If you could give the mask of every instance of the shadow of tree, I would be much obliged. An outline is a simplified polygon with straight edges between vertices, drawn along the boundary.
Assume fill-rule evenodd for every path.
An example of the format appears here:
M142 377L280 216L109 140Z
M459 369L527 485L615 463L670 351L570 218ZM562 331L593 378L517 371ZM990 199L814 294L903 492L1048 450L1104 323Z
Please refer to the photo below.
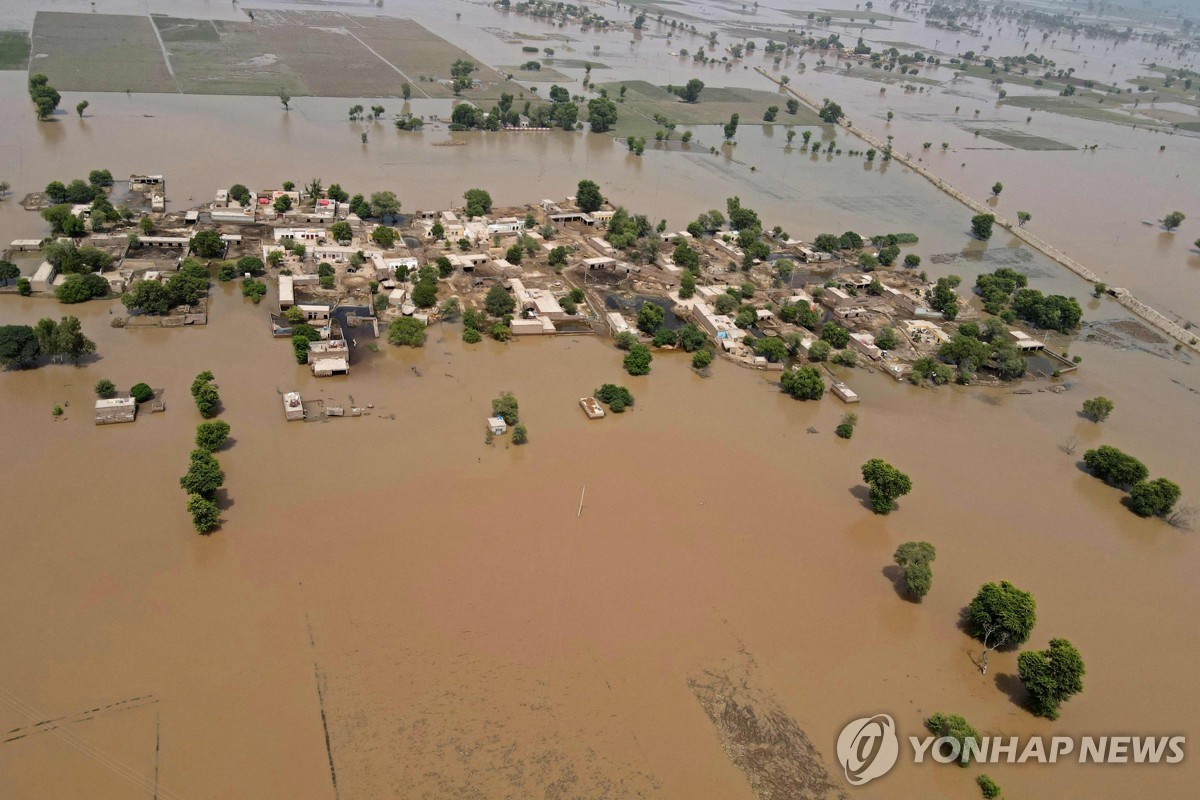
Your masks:
M897 596L906 601L915 604L920 604L921 599L914 596L908 592L903 570L899 565L891 564L883 568L881 572L886 578L892 582L894 591L896 592Z
M1017 675L1005 673L996 673L994 680L996 687L1006 695L1016 705L1022 708L1027 708L1028 693Z

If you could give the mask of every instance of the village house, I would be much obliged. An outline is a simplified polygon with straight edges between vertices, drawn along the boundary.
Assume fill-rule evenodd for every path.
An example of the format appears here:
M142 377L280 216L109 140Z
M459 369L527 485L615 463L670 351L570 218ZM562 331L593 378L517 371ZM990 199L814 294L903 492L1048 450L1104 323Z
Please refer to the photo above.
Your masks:
M520 233L524 228L524 222L514 217L504 217L487 223L486 232L489 237L500 235L510 235Z
M328 235L328 231L323 228L310 228L276 227L273 230L274 241L278 242L286 240L313 243L319 243L326 239Z
M1008 333L1009 340L1013 342L1020 351L1029 352L1044 350L1046 346L1044 343L1031 337L1027 334L1018 330L1010 330Z
M136 418L137 408L137 401L132 397L98 399L95 404L95 424L99 425L119 423L134 422Z
M940 326L932 322L924 320L908 320L901 323L903 329L914 345L920 345L930 347L938 347L942 344L950 342L950 338Z
M826 288L821 298L821 303L827 307L834 309L853 306L857 300L841 289L836 287Z
M699 327L728 349L728 345L739 342L745 337L746 333L735 325L732 318L727 315L717 314L707 303L699 302L693 306L693 314Z
M841 382L835 382L831 388L832 393L847 404L851 404L860 402L859 396L845 384Z
M44 292L49 291L58 272L57 268L47 261L43 261L30 279L30 285L33 292Z
M875 338L872 334L863 332L851 333L849 343L850 347L865 356L874 360L879 360L882 356L883 352L875 343Z

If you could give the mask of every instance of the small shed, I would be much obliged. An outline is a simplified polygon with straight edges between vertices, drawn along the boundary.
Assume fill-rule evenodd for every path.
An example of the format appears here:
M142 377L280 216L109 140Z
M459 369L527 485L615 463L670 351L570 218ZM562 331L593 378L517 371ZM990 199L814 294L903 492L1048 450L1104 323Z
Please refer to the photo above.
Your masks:
M303 420L305 415L301 395L297 392L293 391L285 394L283 398L283 402L285 414L285 419L289 421Z
M605 417L605 412L602 406L595 397L589 397L580 398L579 403L585 414L590 419L601 419Z
M137 401L132 397L100 399L95 402L95 424L100 425L107 424L131 422L135 421L137 410Z
M496 435L504 435L507 431L507 424L503 417L496 416L498 417L487 417L487 427L491 434Z
M845 384L841 382L835 382L832 386L832 393L847 404L851 404L860 402L859 396Z

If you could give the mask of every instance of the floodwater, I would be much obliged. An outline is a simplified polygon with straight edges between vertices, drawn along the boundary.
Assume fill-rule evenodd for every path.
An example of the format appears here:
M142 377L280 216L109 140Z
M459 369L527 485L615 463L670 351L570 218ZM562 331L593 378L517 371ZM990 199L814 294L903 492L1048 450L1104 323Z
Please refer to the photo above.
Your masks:
M951 387L925 391L858 370L849 373L861 422L849 443L831 434L845 409L835 398L800 404L777 392L768 375L717 362L709 379L691 372L686 354L657 353L649 377L625 376L619 351L591 336L463 346L457 327L432 328L425 349L357 352L351 377L316 380L292 362L289 343L270 338L265 309L218 285L207 328L133 331L109 328L109 302L64 308L50 301L0 297L0 324L77 313L99 352L89 364L0 373L4 506L0 576L0 794L7 798L211 798L544 797L752 798L746 778L733 766L687 680L725 673L774 699L815 744L834 783L842 785L832 743L848 719L886 711L908 736L934 711L957 713L994 735L1196 735L1200 696L1191 689L1200 642L1192 611L1200 600L1196 537L1128 513L1116 492L1078 470L1081 452L1104 442L1129 450L1194 498L1199 483L1190 433L1200 424L1200 379L1189 362L1079 341L1069 349L1084 360L1062 394ZM587 135L455 136L465 146L433 146L450 134L402 135L381 124L365 148L343 116L348 100L302 99L285 115L271 98L92 95L89 117L36 125L26 105L23 75L0 73L0 97L19 112L0 117L0 170L19 196L94 168L166 174L171 209L202 202L235 181L257 186L318 176L354 191L396 190L407 211L443 206L479 185L504 204L568 195L581 176L599 179L609 197L678 228L733 193L796 236L848 229L916 231L931 275L1021 264L1036 288L1085 295L1083 282L998 236L986 246L968 241L965 210L901 168L783 154L781 132L743 130L732 157L654 152L638 160L608 138ZM983 581L1004 579L1033 592L1040 608L1031 647L1065 636L1088 662L1085 688L1051 724L1020 708L1014 652L995 655L987 678L973 666L974 644L955 627L959 612ZM1191 757L1180 766L987 766L1008 796L1184 797L1200 776ZM218 455L227 475L221 530L206 538L192 532L179 485L198 418L187 391L195 373L214 370L235 442ZM850 793L864 797L969 797L977 769L901 764L885 779ZM91 386L100 378L165 388L168 411L127 425L93 426ZM919 606L900 597L885 569L897 544L915 538L938 546L933 592ZM857 468L870 457L883 457L912 475L915 490L885 519L865 509ZM307 398L374 406L365 418L285 423L279 394L296 388ZM484 443L483 419L500 390L516 392L531 444ZM576 402L603 382L625 383L638 401L628 413L588 422ZM0 234L8 239L45 233L39 217L0 201ZM1080 401L1103 393L1118 407L1103 426L1079 418ZM1086 320L1126 319L1113 302L1086 301Z

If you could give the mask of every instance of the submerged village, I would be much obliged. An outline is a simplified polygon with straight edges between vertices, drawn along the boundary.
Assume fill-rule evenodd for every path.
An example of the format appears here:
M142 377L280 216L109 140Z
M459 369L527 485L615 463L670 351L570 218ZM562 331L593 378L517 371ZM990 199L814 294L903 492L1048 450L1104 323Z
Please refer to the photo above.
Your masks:
M1028 288L1025 276L1004 267L980 277L973 291L953 276L927 281L913 232L847 232L795 239L780 224L770 228L735 196L678 230L608 202L597 183L583 179L575 196L508 208L495 208L486 189L467 189L460 207L403 213L394 192L360 196L320 181L254 190L238 184L216 191L211 204L167 213L163 175L132 175L119 208L109 200L114 182L106 170L68 185L55 183L23 202L28 210L41 210L56 233L45 240L13 240L5 257L13 273L4 290L72 303L119 294L128 313L111 319L115 327L206 325L209 280L239 281L243 296L258 305L273 284L278 302L263 303L263 334L291 340L295 357L319 378L350 374L357 348L378 349L377 338L399 346L422 346L429 324L462 321L464 342L531 336L595 334L612 337L631 375L647 374L655 351L683 349L700 372L717 356L753 369L778 371L781 389L797 399L820 400L827 388L844 403L860 402L854 384L886 378L923 383L1008 383L1027 377L1057 377L1078 367L1076 362L1046 346L1048 336L1069 337L1082 320L1078 301ZM362 408L308 404L294 391L283 399L288 421L362 413ZM100 397L96 422L133 421L139 404L131 397ZM591 419L605 415L595 397L585 397L579 405ZM980 238L988 238L992 221L983 216L971 220ZM489 429L498 434L504 427L489 417Z

